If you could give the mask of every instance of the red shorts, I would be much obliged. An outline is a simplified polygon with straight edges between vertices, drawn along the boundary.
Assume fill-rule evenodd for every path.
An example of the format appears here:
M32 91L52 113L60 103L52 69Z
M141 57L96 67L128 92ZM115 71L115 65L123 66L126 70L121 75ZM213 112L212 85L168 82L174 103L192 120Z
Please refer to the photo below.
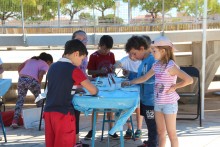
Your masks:
M64 114L57 112L44 112L45 128L45 137L46 147L73 147L76 143L76 138L75 121L75 116L69 113L68 114Z

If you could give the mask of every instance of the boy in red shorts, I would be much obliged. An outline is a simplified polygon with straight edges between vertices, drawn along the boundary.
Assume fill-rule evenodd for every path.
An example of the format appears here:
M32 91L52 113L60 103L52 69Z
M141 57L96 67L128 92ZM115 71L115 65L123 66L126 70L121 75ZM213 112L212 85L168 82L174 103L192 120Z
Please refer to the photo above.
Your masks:
M57 63L52 64L49 70L47 75L48 81L48 90L45 108L44 110L45 128L45 135L46 147L73 147L76 143L76 136L74 108L72 104L72 99L75 93L74 89L72 89L73 85L82 85L86 89L93 95L95 95L98 93L98 89L90 82L82 71L77 67L82 64L83 59L87 56L88 52L85 46L81 41L75 39L66 42L63 57L56 62Z

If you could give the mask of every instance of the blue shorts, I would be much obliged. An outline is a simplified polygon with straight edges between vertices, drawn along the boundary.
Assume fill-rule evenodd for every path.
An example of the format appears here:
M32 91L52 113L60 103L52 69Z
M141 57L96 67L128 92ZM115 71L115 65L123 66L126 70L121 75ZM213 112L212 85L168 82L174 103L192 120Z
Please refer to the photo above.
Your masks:
M154 111L161 112L165 114L177 114L178 108L178 104L176 103L174 104L155 104L154 109Z

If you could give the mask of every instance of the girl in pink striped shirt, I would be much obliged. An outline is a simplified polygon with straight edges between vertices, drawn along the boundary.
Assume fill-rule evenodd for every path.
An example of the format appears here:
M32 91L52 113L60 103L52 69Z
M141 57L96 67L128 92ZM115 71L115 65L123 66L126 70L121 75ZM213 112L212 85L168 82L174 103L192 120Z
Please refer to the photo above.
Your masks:
M166 132L167 130L172 147L178 147L178 139L176 133L176 118L178 107L177 101L179 100L179 96L176 91L176 89L192 84L193 80L189 75L184 72L175 64L174 59L174 55L173 53L174 49L173 45L169 39L163 36L156 38L152 43L152 53L157 61L152 67L150 71L141 77L133 80L122 83L122 86L130 86L128 85L143 83L151 77L155 75L155 86L154 90L155 98L155 104L154 108L155 112L155 118L157 126L157 130L159 138L159 147L165 147L166 141ZM176 84L177 77L182 80Z

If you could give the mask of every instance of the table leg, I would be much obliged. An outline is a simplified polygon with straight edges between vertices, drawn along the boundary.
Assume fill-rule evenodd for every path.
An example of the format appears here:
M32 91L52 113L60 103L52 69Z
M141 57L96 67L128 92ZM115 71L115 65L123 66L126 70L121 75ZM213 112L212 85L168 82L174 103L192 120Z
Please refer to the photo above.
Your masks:
M123 127L120 132L120 147L124 147L124 142L123 131Z
M95 140L96 126L96 112L97 114L96 109L93 109L94 117L93 118L93 122L92 131L93 129L92 134L92 147L95 147Z

